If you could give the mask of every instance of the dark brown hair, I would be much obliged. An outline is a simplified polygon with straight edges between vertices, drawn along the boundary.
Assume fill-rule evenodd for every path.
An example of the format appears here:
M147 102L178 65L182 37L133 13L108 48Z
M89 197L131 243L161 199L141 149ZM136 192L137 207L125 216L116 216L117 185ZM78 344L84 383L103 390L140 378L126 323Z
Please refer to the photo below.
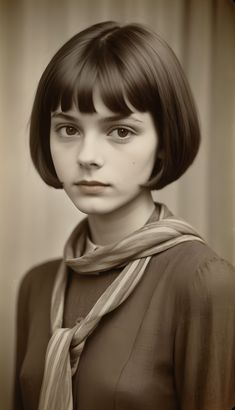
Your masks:
M200 133L197 114L189 86L177 57L168 45L155 33L148 28L140 24L132 24L120 25L114 22L103 22L87 28L76 35L63 45L48 64L40 80L33 105L30 126L30 149L33 162L42 179L49 185L58 188L62 188L62 184L57 177L50 151L50 135L51 113L60 106L63 111L68 111L75 102L81 112L88 113L95 112L93 101L93 88L97 85L104 104L112 111L128 116L131 112L126 100L137 110L141 112L150 112L154 121L159 141L159 147L153 171L150 180L144 186L152 190L162 188L180 177L192 163L197 153L200 142Z

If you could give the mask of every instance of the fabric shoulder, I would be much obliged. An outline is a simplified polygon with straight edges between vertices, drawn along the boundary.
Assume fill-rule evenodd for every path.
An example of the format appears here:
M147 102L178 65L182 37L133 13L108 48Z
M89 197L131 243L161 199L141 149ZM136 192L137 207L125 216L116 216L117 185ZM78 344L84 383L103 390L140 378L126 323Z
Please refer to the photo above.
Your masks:
M153 255L150 264L154 269L160 269L164 271L165 277L167 273L172 276L172 280L175 280L180 283L182 280L184 283L191 280L191 275L194 275L195 273L203 264L215 259L219 259L219 257L207 244L203 242L189 240L178 244L160 253Z
M188 242L180 249L176 258L177 260L175 267L175 278L174 282L175 294L181 313L183 312L187 315L208 313L209 310L224 308L226 307L235 311L235 268L232 264L215 253L210 247L205 244L197 242Z
M56 274L62 259L54 259L36 265L29 269L23 276L20 282L18 295L18 299L21 300L27 299L29 304L36 304L41 298L44 299L44 297L49 298L52 292L54 282Z
M21 282L21 287L24 286L28 287L29 286L34 282L40 282L44 280L50 281L55 275L57 271L62 260L63 259L57 259L49 260L33 266L24 274L22 279Z
M166 295L180 315L189 312L191 308L199 312L205 304L216 303L226 298L234 300L233 304L235 305L235 268L227 261L222 258L212 249L206 243L195 241L188 241L179 244L165 251L153 256L149 265L148 270L152 278L152 286L158 288L158 284L160 283Z

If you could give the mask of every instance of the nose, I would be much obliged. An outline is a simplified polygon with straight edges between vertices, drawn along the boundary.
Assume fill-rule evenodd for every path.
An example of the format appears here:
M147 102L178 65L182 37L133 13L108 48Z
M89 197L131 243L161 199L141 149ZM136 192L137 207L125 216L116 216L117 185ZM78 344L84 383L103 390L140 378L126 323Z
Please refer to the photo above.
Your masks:
M101 153L101 145L99 140L99 136L97 134L91 133L93 134L89 134L85 135L79 145L78 149L77 158L77 162L80 167L86 168L88 169L93 167L98 168L102 167L104 162L103 157Z

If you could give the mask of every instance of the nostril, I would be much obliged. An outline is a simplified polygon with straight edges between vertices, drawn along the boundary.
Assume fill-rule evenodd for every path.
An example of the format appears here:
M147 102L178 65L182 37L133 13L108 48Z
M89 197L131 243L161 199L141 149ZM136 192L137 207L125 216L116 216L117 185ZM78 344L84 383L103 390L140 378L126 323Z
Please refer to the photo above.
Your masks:
M99 167L99 166L96 162L92 161L85 161L79 160L78 162L80 167L82 168Z

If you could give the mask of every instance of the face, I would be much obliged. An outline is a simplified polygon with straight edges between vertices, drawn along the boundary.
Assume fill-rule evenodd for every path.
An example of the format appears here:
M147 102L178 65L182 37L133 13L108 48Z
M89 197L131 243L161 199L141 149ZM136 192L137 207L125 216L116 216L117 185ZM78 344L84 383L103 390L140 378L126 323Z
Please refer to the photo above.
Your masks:
M151 115L133 110L130 116L124 117L110 111L103 103L98 92L94 92L94 105L97 113L87 114L80 113L76 107L65 113L59 109L52 113L50 137L51 154L58 178L63 184L64 189L76 207L86 214L101 215L110 213L135 202L140 196L149 195L149 191L139 186L147 182L151 174L154 165L157 146L157 135Z

